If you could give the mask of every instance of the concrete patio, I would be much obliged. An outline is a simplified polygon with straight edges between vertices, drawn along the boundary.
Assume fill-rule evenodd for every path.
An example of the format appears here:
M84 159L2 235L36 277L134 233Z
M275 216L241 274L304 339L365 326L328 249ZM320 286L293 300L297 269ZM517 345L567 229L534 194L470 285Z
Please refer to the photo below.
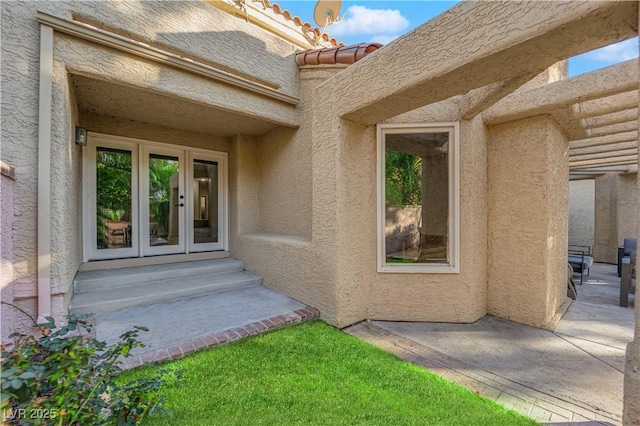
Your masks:
M618 307L619 283L615 265L596 264L578 289L578 298L571 306L554 331L547 331L488 316L472 324L421 323L373 321L357 324L344 330L394 353L402 358L425 367L472 390L544 423L620 424L622 412L624 364L626 344L633 338L635 296L630 295L629 308Z

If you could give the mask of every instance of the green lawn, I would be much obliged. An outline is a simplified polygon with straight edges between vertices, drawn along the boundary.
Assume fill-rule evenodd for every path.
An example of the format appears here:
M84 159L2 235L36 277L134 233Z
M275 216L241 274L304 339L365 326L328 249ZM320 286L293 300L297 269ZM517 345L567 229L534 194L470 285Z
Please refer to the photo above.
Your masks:
M143 367L123 374L124 379L153 376L162 368L183 370L179 386L164 388L166 414L148 417L148 424L189 425L267 424L272 425L350 425L357 424L382 425L535 425L534 421L506 409L467 390L344 333L324 323L319 321L277 331L258 337L203 351L177 361Z

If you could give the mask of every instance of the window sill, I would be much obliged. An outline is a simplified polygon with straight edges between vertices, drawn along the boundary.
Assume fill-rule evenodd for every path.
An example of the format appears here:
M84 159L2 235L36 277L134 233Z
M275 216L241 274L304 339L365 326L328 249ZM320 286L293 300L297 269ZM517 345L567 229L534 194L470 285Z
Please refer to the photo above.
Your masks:
M382 273L411 273L434 274L456 274L461 272L458 266L446 264L383 264L378 266L377 272Z

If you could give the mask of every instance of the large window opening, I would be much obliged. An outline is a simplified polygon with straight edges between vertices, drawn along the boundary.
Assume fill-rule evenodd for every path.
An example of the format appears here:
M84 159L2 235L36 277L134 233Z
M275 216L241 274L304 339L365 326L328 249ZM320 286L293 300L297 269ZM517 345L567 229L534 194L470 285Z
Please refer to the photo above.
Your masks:
M458 128L456 123L431 125L398 125L384 124L378 126L378 196L379 200L378 253L378 271L383 272L459 272L458 224L458 145L457 140Z

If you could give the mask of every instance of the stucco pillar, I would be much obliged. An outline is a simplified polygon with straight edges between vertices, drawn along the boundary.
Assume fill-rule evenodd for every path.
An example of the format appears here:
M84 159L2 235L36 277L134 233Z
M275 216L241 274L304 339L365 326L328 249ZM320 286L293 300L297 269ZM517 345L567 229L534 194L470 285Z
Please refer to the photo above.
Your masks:
M0 251L0 279L1 301L7 303L14 303L13 286L13 281L14 273L13 269L14 255L13 230L14 210L14 180L15 174L14 169L5 163L0 161ZM6 342L9 335L14 332L14 310L6 305L0 306L1 320L1 341Z
M617 179L616 174L609 173L604 175L597 177L595 183L595 230L593 254L595 262L617 263L617 248L618 244L617 215L618 198L617 189Z
M635 327L634 340L627 345L624 385L624 393L623 424L627 426L632 425L640 425L640 310L636 305L635 312ZM636 176L638 200L640 198L640 172ZM640 217L640 206L636 209L637 217ZM640 223L637 229L637 236L640 237ZM639 24L640 22L640 14L639 16Z
M566 293L567 249L568 239L568 140L555 122L545 115L502 124L489 129L488 172L489 179L488 192L488 309L490 314L536 327L553 328L569 302Z

